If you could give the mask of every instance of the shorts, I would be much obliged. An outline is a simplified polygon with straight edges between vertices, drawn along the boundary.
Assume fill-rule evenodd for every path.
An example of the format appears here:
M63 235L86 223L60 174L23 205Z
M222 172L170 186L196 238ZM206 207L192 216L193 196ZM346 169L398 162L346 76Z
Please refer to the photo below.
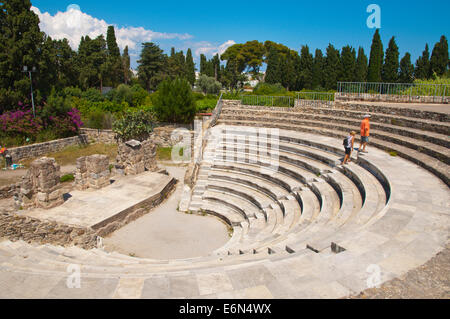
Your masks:
M368 143L369 141L369 137L367 136L362 136L361 139L362 143Z
M345 148L345 154L347 155L351 155L352 149L353 148Z

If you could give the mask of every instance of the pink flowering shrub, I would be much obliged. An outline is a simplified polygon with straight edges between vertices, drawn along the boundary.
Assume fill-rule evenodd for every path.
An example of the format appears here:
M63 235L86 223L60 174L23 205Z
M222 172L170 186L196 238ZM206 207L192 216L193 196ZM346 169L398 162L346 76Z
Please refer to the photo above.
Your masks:
M80 112L76 109L72 109L64 115L55 116L51 116L45 119L38 116L34 119L32 110L19 104L21 108L16 111L11 111L0 115L0 141L4 144L10 144L9 147L14 146L21 145L26 142L42 142L51 139L68 137L76 135L83 124L81 120ZM39 114L40 108L37 108L37 114Z

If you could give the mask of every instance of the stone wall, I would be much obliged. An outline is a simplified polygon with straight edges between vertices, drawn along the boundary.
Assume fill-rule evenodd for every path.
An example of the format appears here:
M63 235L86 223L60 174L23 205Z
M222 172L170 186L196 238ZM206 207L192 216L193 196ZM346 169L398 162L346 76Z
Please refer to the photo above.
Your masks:
M44 221L37 219L12 213L0 213L0 238L7 238L12 241L23 240L30 243L47 244L51 244L63 246L73 245L77 245L87 249L96 248L96 232L92 230L70 226L69 225L57 224L56 222Z
M78 158L76 164L77 168L75 176L75 187L79 190L85 190L89 188L94 189L99 189L110 185L110 181L109 158L105 155L92 155L89 156Z
M18 201L17 205L25 209L37 207L40 208L49 209L60 205L64 203L63 194L60 181L60 167L53 158L48 158L44 157L31 163L30 169L27 172L20 184L20 190L18 196Z
M158 146L163 147L171 147L178 143L178 140L172 140L171 137L174 130L179 129L186 129L190 131L193 137L193 133L191 125L175 124L165 124L155 128L149 138L152 142ZM100 130L84 128L80 130L83 134L87 136L89 142L96 143L112 144L116 144L117 140L115 139L115 135L112 130Z
M78 227L42 220L21 215L18 213L0 212L0 238L6 238L12 241L24 240L29 243L58 245L63 246L71 246L75 245L85 249L97 248L97 241L98 237L104 237L146 214L152 209L162 203L170 194L175 189L176 179L172 179L161 192L123 212L120 216L115 216L114 220L95 229Z
M132 140L127 142L119 144L118 153L115 167L117 174L130 175L136 175L144 172L145 171L157 171L156 154L156 146L150 139L143 142Z
M398 103L431 103L446 104L450 103L450 96L411 96L407 95L377 94L372 94L366 93L362 94L352 93L335 93L335 101L358 101L375 102Z
M90 143L95 143L112 144L116 144L115 133L111 130L101 130L85 128L81 129L82 134L86 135Z
M88 140L87 135L81 134L80 135L68 138L55 140L47 142L29 145L14 148L10 148L9 151L13 159L13 161L17 163L19 160L38 157L46 154L59 151L69 146L87 144Z
M13 197L15 194L20 188L20 183L16 183L18 184L5 185L7 186L0 187L0 199L4 199Z

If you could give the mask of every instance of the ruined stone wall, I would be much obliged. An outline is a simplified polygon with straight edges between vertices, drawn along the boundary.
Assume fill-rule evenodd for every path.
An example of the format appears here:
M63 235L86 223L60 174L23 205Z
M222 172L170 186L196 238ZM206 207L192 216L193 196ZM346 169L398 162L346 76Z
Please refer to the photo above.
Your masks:
M20 188L20 183L16 183L18 184L5 185L7 186L0 187L0 199L4 199L13 197L15 194Z
M150 136L149 140L156 145L162 147L171 147L177 144L178 140L172 140L171 137L174 130L179 129L186 129L190 131L193 137L193 133L191 125L175 124L166 124L155 128ZM115 133L111 130L101 130L82 128L81 132L88 137L86 138L92 143L117 144L117 140L115 138Z
M89 156L78 158L76 164L77 168L75 176L75 187L79 190L85 190L89 188L94 189L99 189L110 185L110 179L109 158L105 155L92 155Z
M42 143L35 144L29 145L13 148L8 149L10 154L12 157L14 162L17 163L19 160L38 157L50 153L57 152L69 146L88 144L88 137L83 134L77 136L68 138L55 140Z
M60 180L60 167L53 158L48 158L44 157L34 161L20 183L20 189L18 198L19 202L18 205L25 209L37 207L47 209L61 205L64 201Z
M150 140L142 142L132 140L127 142L119 144L118 153L115 167L117 173L125 175L136 175L148 171L157 171L156 152L157 146Z

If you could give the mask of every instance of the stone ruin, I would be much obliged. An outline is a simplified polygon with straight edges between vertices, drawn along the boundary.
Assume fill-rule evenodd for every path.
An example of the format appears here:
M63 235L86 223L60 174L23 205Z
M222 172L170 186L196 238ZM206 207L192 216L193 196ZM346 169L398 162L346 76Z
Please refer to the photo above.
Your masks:
M80 190L93 189L100 189L106 186L110 185L110 177L111 173L109 167L109 158L105 155L92 155L78 158L76 164L75 185L76 189Z
M142 142L136 140L132 140L127 142L119 144L118 153L115 168L117 173L123 175L136 175L148 171L157 171L156 152L157 148L156 145L149 140Z
M60 205L64 203L62 187L60 180L60 167L53 158L44 157L32 162L29 169L26 174L22 179L17 197L16 198L16 204L24 209L35 208L40 208L49 209Z

